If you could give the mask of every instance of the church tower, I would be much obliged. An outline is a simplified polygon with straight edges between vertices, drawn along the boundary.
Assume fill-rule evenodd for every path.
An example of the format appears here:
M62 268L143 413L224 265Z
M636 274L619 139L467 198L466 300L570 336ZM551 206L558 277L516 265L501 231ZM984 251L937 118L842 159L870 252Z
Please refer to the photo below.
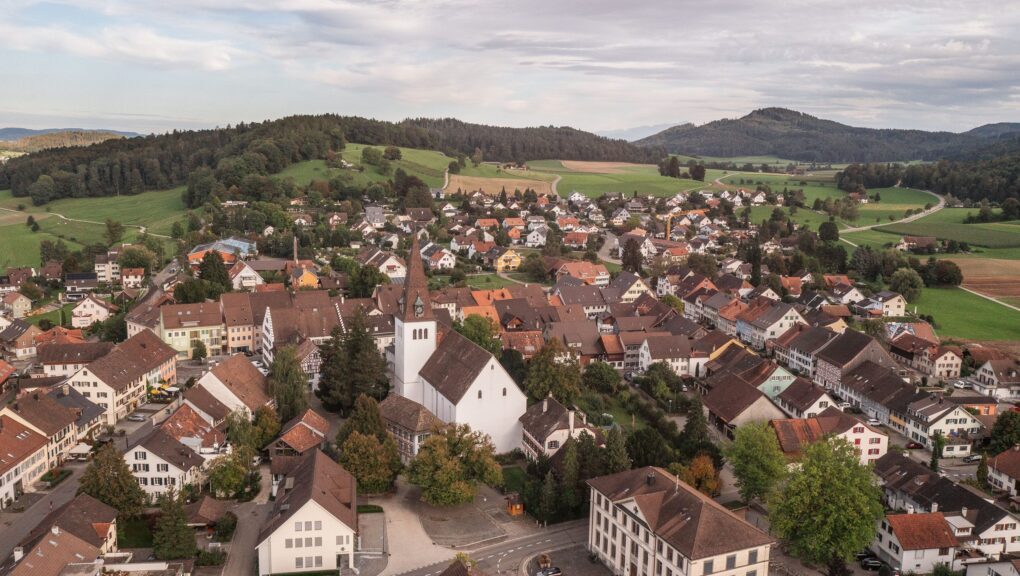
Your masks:
M395 392L418 403L423 403L423 388L418 373L436 349L436 336L437 326L431 305L426 276L424 272L417 231L415 230L410 250L409 259L403 294L399 300L399 310L394 319L395 331L394 358L394 379L393 386Z

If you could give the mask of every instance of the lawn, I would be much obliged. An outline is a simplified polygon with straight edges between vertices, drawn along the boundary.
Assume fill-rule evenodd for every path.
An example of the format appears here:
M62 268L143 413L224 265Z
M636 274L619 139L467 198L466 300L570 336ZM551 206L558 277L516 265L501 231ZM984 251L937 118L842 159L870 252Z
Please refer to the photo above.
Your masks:
M153 545L153 537L151 529L146 518L134 518L130 519L118 519L118 545L121 549L130 548L151 548Z
M899 242L900 236L873 229L861 231L845 233L841 234L841 238L849 241L858 246L869 246L875 249L885 249L887 244L895 244Z
M798 208L797 213L789 217L795 222L816 232L821 223L829 221L830 217L827 214L815 212L811 210L803 208ZM750 221L753 224L760 224L763 220L767 220L771 217L772 213L775 208L774 206L751 206ZM847 226L844 222L837 220L837 224L842 228ZM743 208L735 210L738 215L742 212ZM789 208L781 208L786 211L789 216Z
M976 214L976 210L960 208L943 209L943 210L910 223L892 224L878 228L883 231L899 235L932 236L945 240L954 240L988 248L1011 248L1020 247L1020 221L964 224L964 220L968 214Z
M908 309L912 310L916 307L918 313L932 315L935 320L937 333L942 339L955 338L971 340L1020 340L1020 313L960 289L956 288L925 288L918 300L908 305Z
M34 232L23 224L11 224L0 226L0 269L18 266L38 266L40 262L39 244L44 240L49 240L56 242L60 238L44 231ZM68 242L69 248L74 249L79 249L83 246L72 242Z
M489 274L471 275L467 276L467 285L472 288L480 290L490 290L502 288L506 286L516 284L514 281L505 279L494 273Z
M530 179L544 181L550 181L554 179L556 175L547 171L529 170L504 170L500 166L495 164L485 163L475 166L469 161L465 167L460 170L459 174L467 176L509 179Z
M15 210L18 205L25 205L24 214L45 214L49 212L61 214L68 218L104 222L108 218L127 225L145 226L151 233L169 235L174 222L185 220L186 210L182 198L184 186L165 190L145 192L137 195L127 195L92 198L66 198L57 200L42 206L32 206L30 199L13 197L9 191L0 191L0 208Z
M61 317L65 325L70 325L72 315L72 311L76 304L74 303L69 303L62 306L63 312L62 318L60 309L55 310L42 314L24 318L28 323L38 325L43 319L48 320L54 326L61 324Z

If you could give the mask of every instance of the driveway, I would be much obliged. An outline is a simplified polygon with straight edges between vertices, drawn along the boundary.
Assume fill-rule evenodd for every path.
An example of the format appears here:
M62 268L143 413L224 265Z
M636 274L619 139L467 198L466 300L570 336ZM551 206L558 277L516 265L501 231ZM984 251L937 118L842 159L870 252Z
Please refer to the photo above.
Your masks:
M227 560L224 567L223 574L234 576L249 576L256 573L257 561L256 547L259 533L270 515L272 508L271 504L258 504L254 502L240 503L231 509L238 517L237 527L229 549Z

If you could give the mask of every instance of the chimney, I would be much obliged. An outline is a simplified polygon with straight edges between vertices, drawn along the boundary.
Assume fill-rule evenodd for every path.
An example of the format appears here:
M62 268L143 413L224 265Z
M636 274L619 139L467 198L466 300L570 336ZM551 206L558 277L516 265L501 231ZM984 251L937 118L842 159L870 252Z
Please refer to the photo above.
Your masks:
M51 527L51 531L53 535L58 536L60 535L60 528L55 524Z
M573 437L573 434L575 426L575 410L568 410L568 432L570 437Z
M646 477L646 483L648 486L652 486L655 482L656 476L654 472L649 472Z
M968 510L966 507L962 507L961 510L961 517L962 515L965 519L968 511Z
M547 412L548 406L548 397L543 400L542 408L542 412L543 414Z
M13 555L15 563L19 562L24 556L24 549L20 546L18 546L13 549Z
M938 505L935 501L930 504L930 512L933 513L938 512Z
M293 255L294 263L297 264L298 262L298 241L297 236L293 236Z

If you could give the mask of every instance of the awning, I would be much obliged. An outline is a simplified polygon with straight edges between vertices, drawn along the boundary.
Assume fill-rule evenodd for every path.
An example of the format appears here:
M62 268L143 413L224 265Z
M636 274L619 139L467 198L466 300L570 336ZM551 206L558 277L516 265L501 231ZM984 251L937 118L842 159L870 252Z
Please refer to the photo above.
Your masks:
M180 388L172 386L165 388L166 391L170 393L176 393L180 391Z
M89 454L92 450L92 446L84 443L79 443L69 451L71 455L85 455Z

